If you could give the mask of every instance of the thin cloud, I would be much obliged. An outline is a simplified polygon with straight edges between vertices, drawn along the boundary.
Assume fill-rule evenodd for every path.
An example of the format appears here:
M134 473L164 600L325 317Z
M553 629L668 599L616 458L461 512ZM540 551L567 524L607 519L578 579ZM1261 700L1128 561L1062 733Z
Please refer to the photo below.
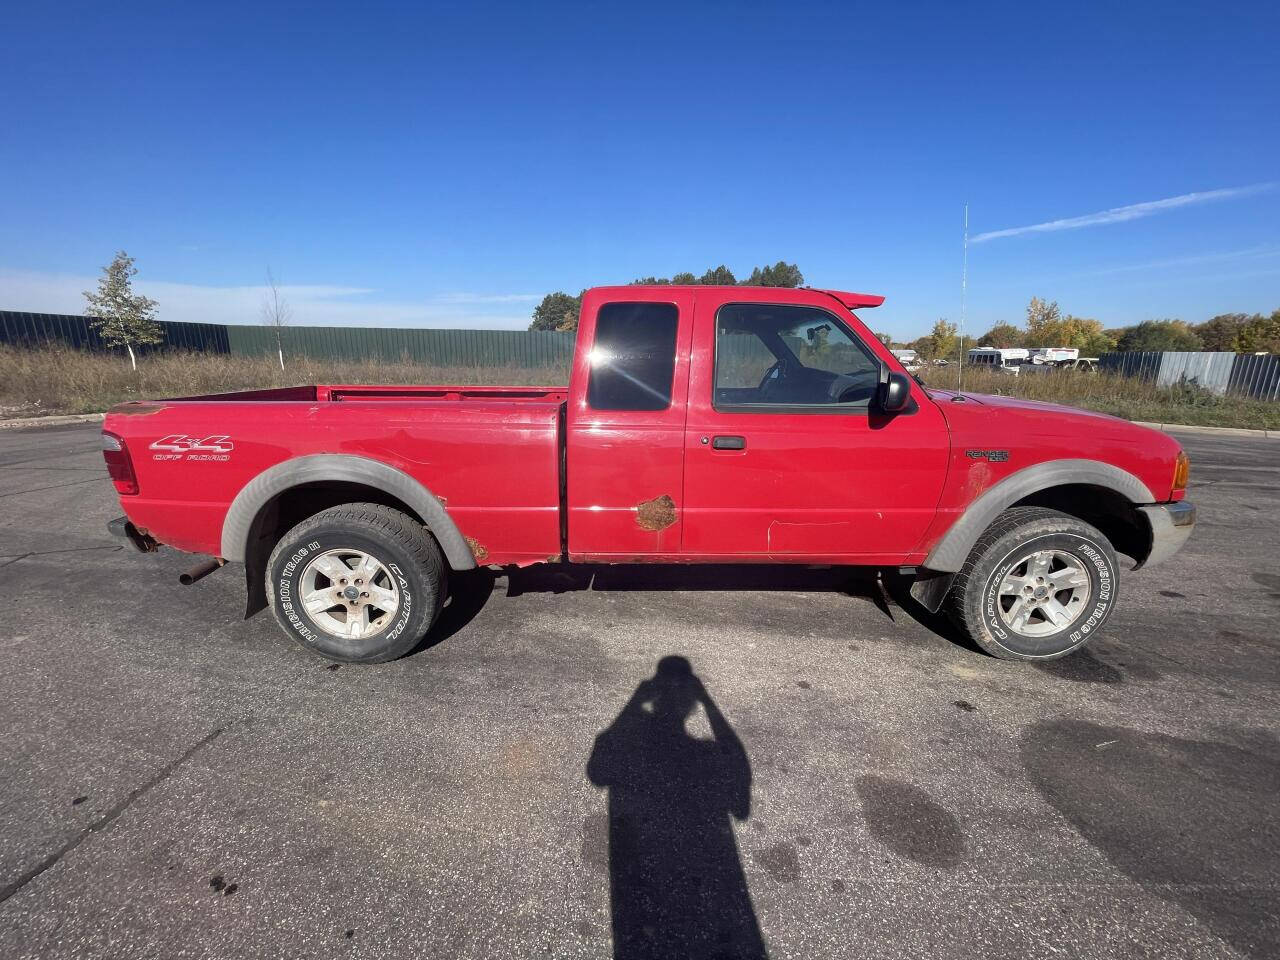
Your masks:
M379 299L377 290L362 287L327 285L283 285L278 290L289 302L295 325L525 329L529 322L528 302L532 295L484 295L460 297L429 297L418 300ZM260 324L262 300L267 288L262 285L223 287L138 279L134 289L159 301L158 319L179 321L242 324ZM98 277L0 269L0 309L54 313L81 314L85 305L81 291L94 289Z
M1052 232L1112 224L1143 218L1182 207L1239 198L1271 190L1275 185L1274 181L1241 187L1195 192L1158 200L1139 203L1075 217L981 233L970 239L971 244L1031 233Z
M542 295L529 293L494 294L485 294L465 292L445 293L433 298L435 302L454 304L516 303L527 303L542 299Z
M1118 266L1072 274L1081 277L1102 276L1205 264L1274 257L1280 256L1280 246L1272 245L1263 245L1239 250L1193 255Z

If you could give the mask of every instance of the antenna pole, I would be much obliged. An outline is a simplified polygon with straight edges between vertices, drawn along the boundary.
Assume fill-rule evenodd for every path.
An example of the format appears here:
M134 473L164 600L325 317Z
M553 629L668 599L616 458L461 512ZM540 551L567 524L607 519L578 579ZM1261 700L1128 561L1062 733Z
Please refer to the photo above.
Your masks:
M967 282L967 256L968 234L968 205L966 202L964 211L961 306L960 311L960 348L957 360L957 390L961 391L962 387L964 364L966 357L964 346L965 338L964 333L965 329Z

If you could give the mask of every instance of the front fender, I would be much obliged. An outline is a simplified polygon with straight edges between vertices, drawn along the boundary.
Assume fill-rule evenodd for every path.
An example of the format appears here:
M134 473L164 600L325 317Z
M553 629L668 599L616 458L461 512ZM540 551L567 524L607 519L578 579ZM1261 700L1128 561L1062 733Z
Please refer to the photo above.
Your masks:
M979 536L1002 511L1030 495L1054 487L1072 484L1081 484L1105 488L1120 494L1136 506L1154 503L1156 499L1144 482L1129 472L1108 463L1082 459L1070 459L1043 462L1023 469L1007 477L987 490L970 505L929 553L922 565L930 570L945 573L954 573L960 570Z

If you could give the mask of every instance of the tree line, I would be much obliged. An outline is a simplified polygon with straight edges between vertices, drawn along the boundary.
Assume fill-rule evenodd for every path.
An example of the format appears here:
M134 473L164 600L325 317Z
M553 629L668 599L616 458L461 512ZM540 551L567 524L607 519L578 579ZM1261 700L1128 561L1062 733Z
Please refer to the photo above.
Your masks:
M707 269L700 276L690 272L675 273L671 278L646 277L634 280L630 285L737 285L794 288L801 286L805 280L797 265L780 261L772 266L756 266L745 280L739 281L728 267L723 265ZM547 294L534 309L529 330L572 332L576 330L584 290L575 296L559 291Z
M1006 348L1023 347L1076 347L1082 356L1095 357L1107 352L1156 351L1220 351L1242 353L1267 352L1280 354L1280 308L1268 315L1235 313L1217 315L1197 325L1178 319L1148 320L1128 327L1104 328L1100 321L1063 313L1056 302L1033 297L1027 307L1025 324L1021 326L1007 322L998 323L975 340L966 338L965 346ZM955 324L941 318L927 335L900 345L914 350L925 359L959 359L960 343Z

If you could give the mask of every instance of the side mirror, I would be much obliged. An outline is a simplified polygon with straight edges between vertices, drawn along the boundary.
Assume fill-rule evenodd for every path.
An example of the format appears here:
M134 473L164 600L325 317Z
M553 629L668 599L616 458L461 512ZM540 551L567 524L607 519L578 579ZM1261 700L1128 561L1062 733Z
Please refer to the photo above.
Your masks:
M906 375L899 372L890 372L886 371L882 376L878 391L878 406L881 411L887 413L895 413L903 411L909 404L911 395L910 378Z

